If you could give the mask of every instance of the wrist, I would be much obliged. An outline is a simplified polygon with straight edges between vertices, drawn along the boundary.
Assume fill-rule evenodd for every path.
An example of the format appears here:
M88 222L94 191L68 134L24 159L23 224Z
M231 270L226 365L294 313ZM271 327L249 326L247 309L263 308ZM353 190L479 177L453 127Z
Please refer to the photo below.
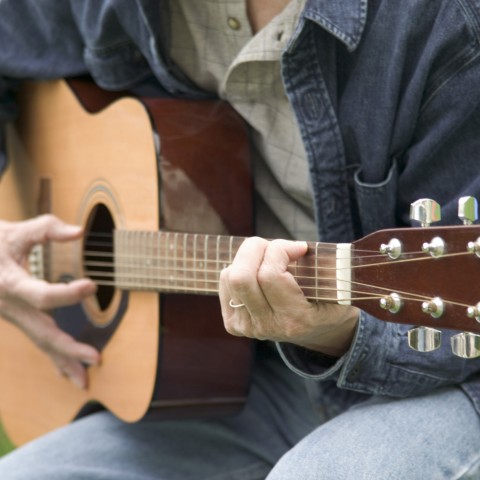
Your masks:
M296 343L302 347L318 354L322 354L332 358L339 358L342 356L349 350L354 337L359 316L359 310L355 308L352 310L352 314L346 317L344 321L336 325L330 330L326 332L323 332L315 338L309 338L308 341Z

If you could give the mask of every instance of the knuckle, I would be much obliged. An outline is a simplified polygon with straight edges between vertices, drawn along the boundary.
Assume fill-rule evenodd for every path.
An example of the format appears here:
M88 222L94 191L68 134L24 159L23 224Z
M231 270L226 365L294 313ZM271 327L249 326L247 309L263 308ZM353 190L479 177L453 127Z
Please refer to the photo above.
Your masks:
M220 284L221 285L225 284L228 278L229 274L229 268L231 267L225 267L227 268L223 268L220 272L219 280Z
M36 218L37 222L38 222L46 226L49 226L57 222L57 217L54 215L50 213L44 213L46 214L42 214L37 217Z
M42 229L42 238L39 240L43 242L47 240L47 233L57 222L57 217L56 217L52 214L47 213L39 216L34 219L34 221L36 221L38 226Z
M250 247L264 247L269 241L265 239L258 236L253 236L245 239L243 243L243 246Z
M254 279L251 271L246 268L240 267L235 267L231 266L229 273L229 282L232 288L236 290L244 290L251 284Z

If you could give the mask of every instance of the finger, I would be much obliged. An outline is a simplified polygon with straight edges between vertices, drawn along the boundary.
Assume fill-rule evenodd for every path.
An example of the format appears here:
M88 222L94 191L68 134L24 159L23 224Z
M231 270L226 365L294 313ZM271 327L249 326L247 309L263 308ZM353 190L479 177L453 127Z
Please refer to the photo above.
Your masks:
M295 262L305 255L308 249L307 242L302 242L282 240L273 240L269 245L265 252L263 261L258 273L258 281L263 293L269 304L280 310L288 310L290 306L297 305L295 300L299 299L308 302L303 293L295 278L288 270L288 266Z
M89 279L77 279L67 283L61 283L51 284L43 280L36 279L28 275L24 270L17 268L14 274L10 278L9 282L10 286L5 289L7 295L18 298L41 310L48 310L62 306L72 305L77 303L96 292L96 286L94 282Z
M100 353L91 346L87 344L77 342L67 334L63 332L53 336L45 351L50 355L50 356L56 366L59 373L67 377L78 387L83 389L88 387L88 379L86 366L100 365Z
M58 359L54 359L54 361L57 371L60 376L68 378L72 383L80 389L86 389L88 386L88 377L86 369L80 362L72 361L59 356Z
M14 323L20 328L43 350L50 354L59 354L89 365L97 365L100 359L99 353L95 348L90 345L76 341L73 337L59 328L53 318L49 315L43 312L36 310L28 305L19 303L4 305L1 313Z
M262 264L265 251L268 245L268 241L257 237L253 237L245 240L238 250L233 262L227 270L226 281L226 286L232 300L237 304L244 303L247 309L252 305L260 303L264 305L265 301L257 280L257 274L261 264Z
M60 373L67 376L78 386L84 388L86 384L86 378L85 365L98 365L101 359L98 351L90 345L76 341L72 336L59 329L52 317L25 304L17 303L10 303L2 306L2 315L16 325L42 350L49 355Z
M238 251L232 264L221 273L220 293L223 316L226 330L233 335L259 338L255 322L251 315L251 309L260 310L268 310L268 305L257 282L257 274L259 266L262 262L265 249L269 242L265 240L255 237L244 241ZM231 307L230 300L235 304L244 304L239 308Z
M228 279L229 271L230 267L229 267L222 270L220 274L219 295L222 315L224 322L225 329L232 335L237 336L243 336L243 332L244 328L240 325L240 315L245 312L235 311L237 310L244 309L244 306L236 309L231 306L232 296L233 295L230 290ZM247 310L244 311L248 314Z
M58 241L63 241L74 240L81 237L83 231L81 227L65 223L54 215L46 214L17 224L16 236L21 245L28 246L32 246L38 243L44 243L49 240Z

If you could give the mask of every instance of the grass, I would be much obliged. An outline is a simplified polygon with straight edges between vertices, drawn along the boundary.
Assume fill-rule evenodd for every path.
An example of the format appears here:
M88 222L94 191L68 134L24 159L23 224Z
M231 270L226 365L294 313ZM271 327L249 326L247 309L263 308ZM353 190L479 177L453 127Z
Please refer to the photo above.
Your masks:
M0 424L0 456L1 456L9 452L15 448L9 440Z

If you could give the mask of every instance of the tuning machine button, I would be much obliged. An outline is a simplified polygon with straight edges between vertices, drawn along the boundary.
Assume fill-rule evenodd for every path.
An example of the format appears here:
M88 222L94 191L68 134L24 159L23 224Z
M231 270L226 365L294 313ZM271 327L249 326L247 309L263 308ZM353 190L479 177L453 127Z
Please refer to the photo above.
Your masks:
M426 242L422 244L422 252L429 253L432 257L437 258L441 257L445 253L446 249L444 240L439 237L434 237L430 243Z
M478 218L478 202L474 197L470 196L464 196L459 199L458 204L458 215L460 219L466 225L470 225L475 222Z
M388 244L381 244L380 249L380 253L388 255L391 259L397 259L401 256L402 252L402 246L401 241L395 238L392 238L389 242Z
M380 299L380 307L385 310L387 310L392 313L398 313L400 310L402 306L402 300L400 296L396 293L391 293L391 294L387 296Z
M480 302L477 303L477 304L473 306L469 306L467 309L467 315L469 318L473 318L478 322L480 323Z
M431 199L426 198L415 201L411 204L410 213L410 218L421 223L422 227L427 227L441 219L441 212L440 205L435 201Z
M441 346L441 331L428 327L422 326L421 326L410 329L408 332L408 345L414 350L421 352L428 352L433 351L437 349Z
M480 256L480 237L479 237L474 241L468 242L467 247L467 251L471 253L475 253L479 258Z
M452 352L457 356L462 358L469 359L476 358L480 356L480 335L474 334L470 332L463 332L458 334L451 337L451 344Z
M439 318L444 312L444 303L442 299L438 297L435 297L430 300L422 303L422 312L430 314L434 318Z

